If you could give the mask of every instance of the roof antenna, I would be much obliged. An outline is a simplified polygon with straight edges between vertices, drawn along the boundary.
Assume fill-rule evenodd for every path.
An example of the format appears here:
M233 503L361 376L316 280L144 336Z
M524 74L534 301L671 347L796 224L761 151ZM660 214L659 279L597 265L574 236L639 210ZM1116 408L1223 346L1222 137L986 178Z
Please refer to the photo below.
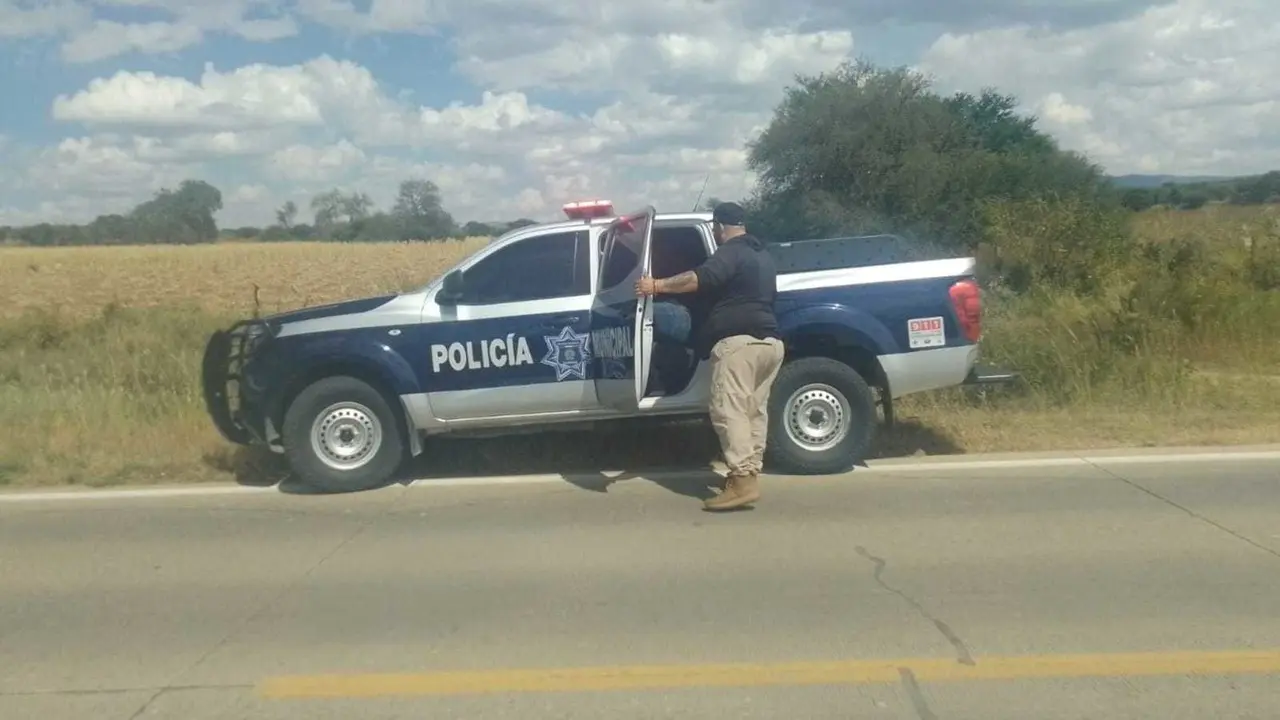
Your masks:
M704 183L700 191L692 209L691 212L696 212L702 196L705 191L706 186L709 180L709 172L704 181Z

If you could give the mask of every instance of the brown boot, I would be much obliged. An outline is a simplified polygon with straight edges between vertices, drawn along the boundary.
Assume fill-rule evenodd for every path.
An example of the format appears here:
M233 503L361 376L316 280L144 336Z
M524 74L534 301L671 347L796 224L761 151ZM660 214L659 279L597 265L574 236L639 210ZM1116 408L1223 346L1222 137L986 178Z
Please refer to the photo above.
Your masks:
M758 500L760 496L758 476L754 474L743 476L729 475L724 491L719 495L704 502L704 507L709 510L727 510L745 506Z

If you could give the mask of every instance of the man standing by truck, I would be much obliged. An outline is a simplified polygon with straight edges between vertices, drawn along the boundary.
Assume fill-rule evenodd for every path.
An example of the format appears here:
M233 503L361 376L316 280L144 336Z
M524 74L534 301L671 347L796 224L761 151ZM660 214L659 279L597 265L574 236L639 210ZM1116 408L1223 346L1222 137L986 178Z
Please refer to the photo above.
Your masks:
M718 248L700 267L668 278L641 277L635 288L640 295L699 293L706 309L695 328L695 347L700 359L711 359L712 381L709 414L729 470L723 492L704 503L708 510L728 510L751 504L760 498L759 479L767 437L767 412L770 389L783 361L784 349L773 308L776 291L776 267L763 242L746 231L744 209L736 203L722 203L713 210L713 232Z

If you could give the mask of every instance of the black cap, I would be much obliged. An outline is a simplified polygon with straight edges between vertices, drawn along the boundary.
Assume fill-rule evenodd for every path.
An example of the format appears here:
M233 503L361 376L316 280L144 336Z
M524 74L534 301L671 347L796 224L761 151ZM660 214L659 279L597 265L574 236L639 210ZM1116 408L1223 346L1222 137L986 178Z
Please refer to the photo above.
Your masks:
M739 204L731 202L724 202L715 207L713 213L713 221L723 225L732 226L745 226L746 220L746 212Z

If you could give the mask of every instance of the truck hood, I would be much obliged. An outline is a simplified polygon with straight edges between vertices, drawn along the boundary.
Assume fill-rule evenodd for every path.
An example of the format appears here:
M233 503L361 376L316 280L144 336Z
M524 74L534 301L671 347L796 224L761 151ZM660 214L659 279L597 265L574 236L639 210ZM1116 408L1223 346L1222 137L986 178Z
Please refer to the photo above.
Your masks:
M399 297L396 293L370 297L287 311L264 317L263 320L280 325L308 320L369 312L378 308Z

